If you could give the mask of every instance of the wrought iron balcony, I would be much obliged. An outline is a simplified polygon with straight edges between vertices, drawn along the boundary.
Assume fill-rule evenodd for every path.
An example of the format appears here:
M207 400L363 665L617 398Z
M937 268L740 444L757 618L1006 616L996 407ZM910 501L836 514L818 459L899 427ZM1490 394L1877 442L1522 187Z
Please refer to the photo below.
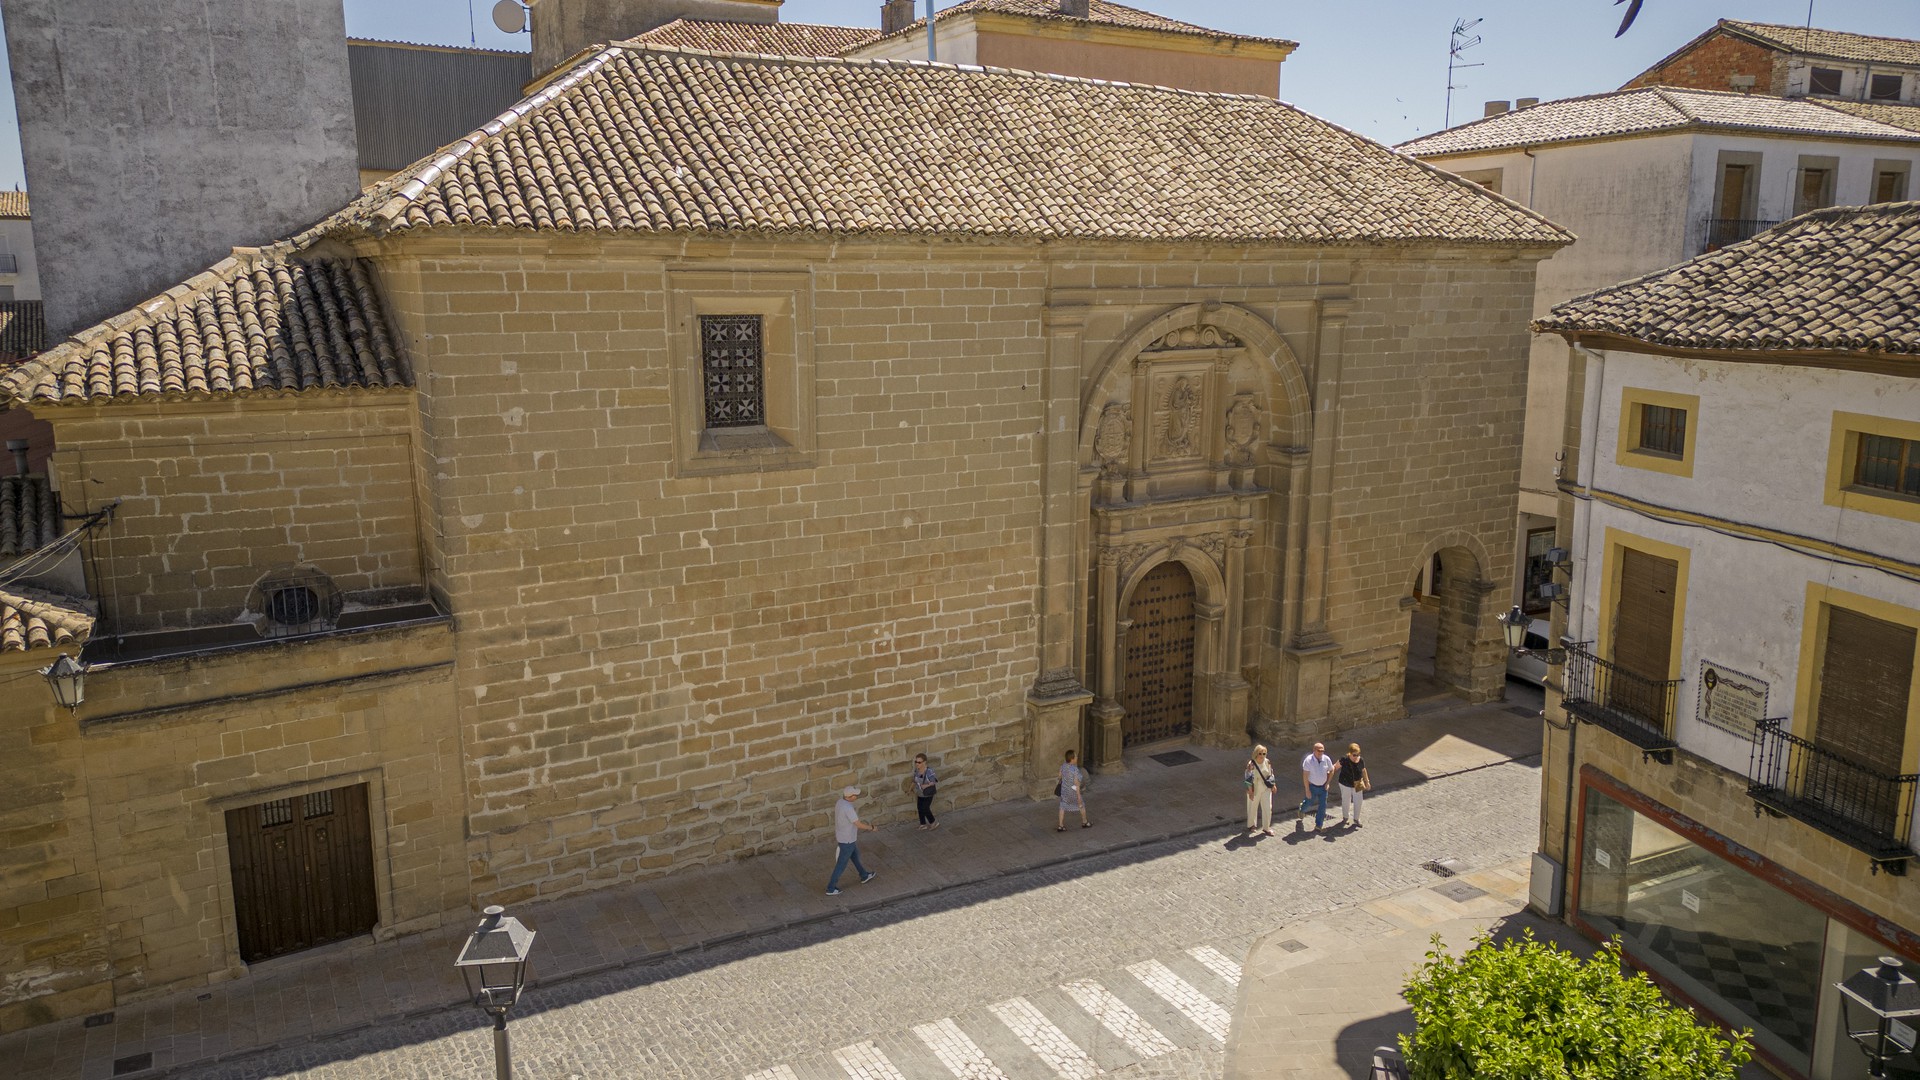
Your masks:
M1710 252L1748 239L1760 232L1780 223L1776 220L1708 218L1704 251Z
M1914 854L1909 842L1918 774L1888 775L1783 730L1783 718L1761 720L1756 730L1750 759L1749 794L1761 806L1801 821L1869 855L1878 864L1897 869Z
M1568 713L1617 734L1647 754L1665 754L1678 746L1673 739L1675 698L1679 680L1653 680L1637 674L1592 654L1589 643L1574 643L1567 648L1563 703Z

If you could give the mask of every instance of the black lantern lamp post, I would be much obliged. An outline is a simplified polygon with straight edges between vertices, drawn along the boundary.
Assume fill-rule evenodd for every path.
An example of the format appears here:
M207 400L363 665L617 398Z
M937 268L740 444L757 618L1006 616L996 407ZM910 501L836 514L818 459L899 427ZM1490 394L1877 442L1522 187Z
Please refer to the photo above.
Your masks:
M1914 1052L1916 1033L1911 1021L1920 1014L1920 984L1904 973L1902 960L1894 957L1880 957L1877 968L1862 969L1835 986L1841 991L1848 1036L1856 1042L1867 1056L1872 1077L1885 1077L1888 1059ZM1864 1008L1874 1021L1874 1027L1855 1028L1856 1005Z
M536 933L505 913L501 906L489 906L483 910L483 918L467 940L456 961L476 1006L492 1018L496 1071L496 1080L511 1080L511 1068L506 1029L506 1014L517 1002L524 988L528 957Z
M84 683L87 667L68 654L62 652L49 667L41 669L41 674L46 678L58 704L72 712L84 701Z
M1505 615L1498 617L1502 625L1506 642L1510 650L1523 650L1530 619L1520 606L1516 605Z

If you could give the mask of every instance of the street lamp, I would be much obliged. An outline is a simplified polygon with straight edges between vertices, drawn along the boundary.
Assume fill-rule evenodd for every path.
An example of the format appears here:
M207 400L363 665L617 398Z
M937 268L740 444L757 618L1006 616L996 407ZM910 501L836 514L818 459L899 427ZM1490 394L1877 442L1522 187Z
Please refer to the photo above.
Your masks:
M492 1018L496 1071L496 1080L511 1080L511 1066L506 1031L506 1014L517 1002L524 988L528 957L536 932L506 914L501 906L489 906L483 910L483 918L465 943L456 961L476 1006Z
M1510 650L1520 651L1524 649L1525 637L1531 620L1519 605L1515 605L1509 612L1498 618L1502 625L1506 643Z
M75 712L84 699L84 681L87 668L68 654L62 652L50 666L41 670L41 674L47 679L57 703Z
M1856 1042L1868 1056L1871 1077L1886 1077L1885 1066L1890 1058L1913 1052L1917 1033L1906 1021L1920 1015L1920 984L1904 973L1902 960L1894 957L1880 957L1878 969L1864 968L1836 985L1841 992L1848 1036ZM1853 1019L1856 1002L1875 1018L1875 1027L1856 1030Z

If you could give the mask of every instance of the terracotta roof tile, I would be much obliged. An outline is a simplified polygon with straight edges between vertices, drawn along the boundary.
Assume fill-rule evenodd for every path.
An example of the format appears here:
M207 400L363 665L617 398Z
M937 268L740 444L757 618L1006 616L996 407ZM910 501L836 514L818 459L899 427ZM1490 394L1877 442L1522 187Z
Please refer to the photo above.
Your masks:
M1620 338L1674 349L1920 356L1920 202L1816 210L1744 241L1667 269L1563 303L1533 324L1535 331Z
M14 362L41 351L45 346L45 328L43 302L39 300L16 300L12 301L0 301L0 363Z
M1824 102L1673 87L1649 87L1553 101L1464 124L1398 145L1400 152L1425 157L1688 129L1724 129L1836 138L1913 140L1916 132L1834 109Z
M83 644L90 635L96 619L91 602L13 586L0 589L0 652L21 652L63 645Z
M1812 28L1722 19L1718 25L1746 34L1763 43L1791 53L1849 61L1920 66L1920 41Z
M439 158L377 185L322 228L398 229L443 226L622 231L987 236L1030 238L1338 244L1471 243L1529 246L1565 244L1572 238L1537 215L1276 100L917 62L753 57L621 44L603 49Z
M0 190L0 219L30 219L30 211L28 195L25 191L13 190Z
M1098 24L1226 40L1251 41L1291 49L1298 46L1296 41L1236 34L1188 23L1105 0L1089 0L1089 15L1084 18L1062 14L1058 0L962 0L935 13L936 21L971 13L993 13L1084 24ZM886 37L893 37L926 32L923 18Z
M834 56L878 39L881 31L872 28L789 23L759 24L678 19L631 39L635 42L715 51L800 56Z
M1830 100L1822 100L1824 105L1862 118L1920 133L1920 105Z
M61 513L58 500L44 476L14 475L0 478L0 556L9 559L37 550L57 539L61 531Z
M282 253L240 252L188 282L123 315L91 328L0 375L0 394L20 404L168 396L285 393L344 388L389 388L411 385L411 376L394 343L379 296L363 264L351 259L289 256Z

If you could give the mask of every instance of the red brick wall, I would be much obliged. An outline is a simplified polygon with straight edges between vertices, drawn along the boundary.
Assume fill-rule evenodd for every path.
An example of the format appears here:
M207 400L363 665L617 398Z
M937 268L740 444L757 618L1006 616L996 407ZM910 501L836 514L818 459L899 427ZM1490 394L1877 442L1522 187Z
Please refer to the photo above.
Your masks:
M1625 85L1622 89L1661 85L1717 90L1731 90L1730 77L1737 75L1751 75L1755 78L1754 93L1779 93L1774 86L1776 57L1784 60L1784 55L1746 40L1721 32L1708 37L1696 46L1676 56Z

